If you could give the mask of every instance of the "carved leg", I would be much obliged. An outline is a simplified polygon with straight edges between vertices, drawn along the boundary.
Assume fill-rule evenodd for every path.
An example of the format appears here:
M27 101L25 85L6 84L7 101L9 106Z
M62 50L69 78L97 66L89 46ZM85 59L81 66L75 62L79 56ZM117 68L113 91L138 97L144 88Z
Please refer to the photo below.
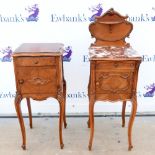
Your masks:
M63 149L64 145L63 143L62 132L63 121L65 120L63 120L64 114L64 99L63 94L61 90L59 90L58 93L58 98L60 110L59 119L59 134L60 148Z
M67 81L63 80L63 87L64 93L63 91L64 101L64 113L63 117L64 125L65 129L67 127L66 116L66 82Z
M122 127L125 127L125 113L126 105L126 101L123 101L122 110Z
M32 114L31 109L30 98L26 98L27 102L28 109L29 117L29 123L31 130L32 128Z
M90 151L92 147L92 145L94 134L94 104L95 102L94 97L90 97L89 108L89 118L90 132L89 146L88 147Z
M90 127L90 117L89 116L87 123L89 129Z
M15 107L16 111L20 126L22 135L22 139L23 143L22 142L22 147L25 151L26 147L26 134L25 130L24 121L22 115L20 103L22 99L20 95L16 95L15 100L14 104L15 102Z
M136 113L137 109L137 98L135 97L133 97L132 104L132 110L129 122L128 129L128 146L129 144L128 150L131 150L133 148L131 136L132 134L132 128Z
M88 95L89 101L90 103L90 80L89 78L88 91ZM89 115L87 123L88 127L89 129L90 127L90 115Z

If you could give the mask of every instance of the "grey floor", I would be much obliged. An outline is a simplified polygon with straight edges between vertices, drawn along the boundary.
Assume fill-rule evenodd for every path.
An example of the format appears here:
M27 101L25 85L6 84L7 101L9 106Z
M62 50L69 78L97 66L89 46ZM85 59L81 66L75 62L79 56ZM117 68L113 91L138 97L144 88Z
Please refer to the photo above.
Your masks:
M17 118L0 118L0 155L71 155L125 155L123 154L132 155L155 155L155 117L136 117L133 128L133 141L134 147L132 151L128 151L127 134L127 123L125 128L121 128L121 117L108 117L95 117L95 132L92 151L88 151L89 130L86 123L87 121L87 117L71 117L67 118L68 125L67 129L63 129L63 136L65 147L61 150L59 146L58 122L58 118L47 117L37 118L33 118L33 124L34 128L30 130L28 120L29 119L25 118L25 122L27 137L27 150L23 151L21 147L21 134ZM128 116L125 121L128 122Z

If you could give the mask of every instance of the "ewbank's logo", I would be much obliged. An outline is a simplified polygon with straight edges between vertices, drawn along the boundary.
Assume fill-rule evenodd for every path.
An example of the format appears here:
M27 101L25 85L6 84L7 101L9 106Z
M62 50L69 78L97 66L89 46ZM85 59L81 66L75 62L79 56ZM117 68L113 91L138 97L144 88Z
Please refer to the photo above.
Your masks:
M0 55L1 55L0 57L0 61L3 62L11 62L12 58L11 55L12 57L12 50L10 46L9 46L5 48L0 50Z
M155 15L151 17L152 21L155 21ZM155 7L152 7L152 10L155 11ZM154 13L155 13L155 12L154 11Z
M37 22L39 18L38 16L39 14L39 9L38 4L34 4L34 5L29 6L26 8L21 10L21 12L17 12L13 14L9 15L5 15L0 13L0 22L5 23L3 22L7 23L14 22L14 23L29 22L35 22L33 21ZM25 13L26 10L26 15Z
M63 61L65 61L70 62L71 60L72 51L72 47L70 46L69 46L65 48L65 51L63 55Z
M154 22L155 20L155 7L152 7L151 9L151 13L147 13L146 11L146 13L142 13L138 15L134 15L133 17L133 15L129 15L129 21L132 22Z
M144 88L148 91L142 96L147 97L153 97L154 96L155 88L155 83L151 83L153 84L148 85L145 87Z
M56 14L56 12L51 14L51 22L85 22L94 21L95 17L96 16L100 16L102 14L103 10L102 6L100 3L97 5L93 6L89 8L88 8L90 12L91 10L91 15L89 16L84 13L79 12L75 13L73 13L73 16L69 15L65 14L67 13L58 14L60 15Z
M93 6L90 8L89 9L92 13L93 14L89 19L89 21L94 21L96 16L101 16L103 12L102 4L98 3L100 4Z
M29 14L27 18L26 19L29 23L29 21L33 21L37 22L38 21L39 9L38 4L33 4L35 5L29 6L26 8L25 9L28 13Z

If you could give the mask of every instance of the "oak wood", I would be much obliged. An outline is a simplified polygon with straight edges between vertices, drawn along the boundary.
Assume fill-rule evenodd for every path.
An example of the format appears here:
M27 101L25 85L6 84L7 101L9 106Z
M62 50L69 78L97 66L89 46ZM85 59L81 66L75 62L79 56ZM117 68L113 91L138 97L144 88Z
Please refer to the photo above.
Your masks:
M133 24L127 21L127 16L123 16L121 15L113 9L110 9L104 14L100 17L96 17L95 21L89 25L89 29L91 36L96 39L94 43L92 43L89 49L90 61L90 75L88 87L89 105L89 114L88 127L90 127L90 138L88 147L90 151L92 149L92 145L94 134L94 105L96 101L113 101L111 102L119 101L123 101L122 110L122 127L126 126L125 125L125 110L127 101L132 101L132 110L128 127L128 149L131 150L133 146L132 143L132 128L134 120L136 114L137 104L137 99L136 94L138 75L139 66L141 62L142 58L136 55L134 51L131 47L130 44L125 41L125 38L129 36L133 28Z
M44 100L48 98L48 97L52 97L58 100L60 108L59 123L59 137L61 150L63 148L62 127L63 121L65 129L67 125L66 120L65 113L66 91L66 82L64 78L63 69L62 55L63 53L63 44L57 43L24 43L15 50L13 54L14 69L16 82L16 89L17 91L15 101L15 106L20 125L22 134L22 141L23 139L22 148L26 150L26 133L20 105L23 98L26 98L27 102L28 110L29 114L30 128L32 128L32 115L30 102L30 98L34 99L35 100Z

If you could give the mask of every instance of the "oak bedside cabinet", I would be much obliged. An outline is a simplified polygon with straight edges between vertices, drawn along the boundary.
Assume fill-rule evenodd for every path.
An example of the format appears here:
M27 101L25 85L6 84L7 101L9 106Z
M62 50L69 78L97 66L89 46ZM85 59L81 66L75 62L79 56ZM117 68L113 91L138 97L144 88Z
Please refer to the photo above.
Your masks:
M89 49L90 63L90 76L88 88L89 104L89 114L88 127L90 127L90 136L88 149L91 150L94 133L94 105L96 101L123 101L122 112L122 125L124 128L125 122L125 109L127 101L131 101L132 105L132 110L128 126L128 150L131 150L133 146L132 143L131 132L132 134L132 128L137 108L137 99L136 94L138 74L139 66L141 62L142 58L138 56L135 50L133 50L129 43L126 43L125 38L129 36L133 28L133 24L125 20L129 17L120 15L118 12L114 11L114 9L110 9L104 14L100 17L96 17L96 20L89 25L89 29L91 36L95 38L95 43L91 44Z
M22 148L26 150L26 133L20 105L23 98L26 98L27 102L28 110L29 114L30 128L32 128L32 115L30 103L30 98L34 99L35 100L44 100L48 98L48 97L52 97L58 100L60 106L59 125L59 133L60 147L63 148L64 144L63 145L62 132L62 125L64 121L64 126L66 127L65 111L66 89L66 83L64 78L63 69L63 63L62 59L63 51L63 44L59 43L24 43L15 50L13 54L13 58L14 68L16 83L16 89L15 106L21 129L22 137Z

